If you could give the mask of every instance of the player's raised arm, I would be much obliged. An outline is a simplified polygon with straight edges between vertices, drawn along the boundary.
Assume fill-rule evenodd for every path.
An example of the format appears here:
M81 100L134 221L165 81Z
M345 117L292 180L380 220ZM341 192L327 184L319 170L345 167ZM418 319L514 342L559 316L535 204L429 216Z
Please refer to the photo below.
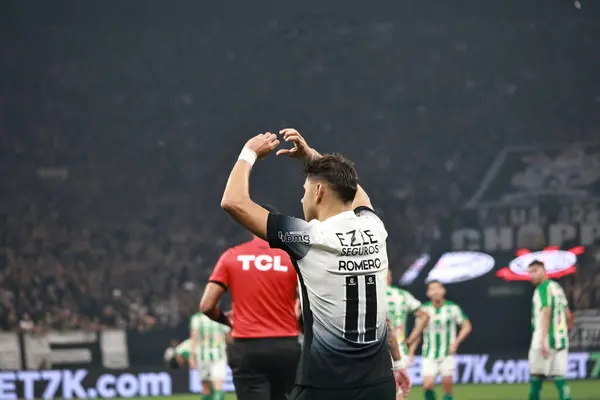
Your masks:
M356 209L362 207L366 207L370 209L370 210L374 210L372 205L369 197L366 192L362 187L363 186L358 185L356 195L352 205L353 209Z
M232 170L228 179L221 203L221 207L235 220L251 232L262 239L266 239L268 211L251 200L249 193L249 182L250 172L256 160L265 156L278 146L279 142L276 135L271 133L266 133L257 135L248 141L242 150L237 161Z

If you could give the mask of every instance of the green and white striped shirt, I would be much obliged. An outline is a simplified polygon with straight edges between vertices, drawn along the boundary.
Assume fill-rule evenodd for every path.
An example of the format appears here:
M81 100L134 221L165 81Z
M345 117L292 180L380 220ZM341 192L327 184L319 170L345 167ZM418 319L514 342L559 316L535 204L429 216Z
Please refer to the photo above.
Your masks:
M388 314L399 344L403 344L406 337L406 327L408 315L413 313L421 307L422 303L407 291L402 289L391 286L388 286L386 292L388 307Z
M424 339L422 353L423 357L431 359L438 359L448 356L450 344L456 339L458 326L468 319L467 315L463 311L460 306L453 302L446 300L438 309L430 302L425 303L422 308L427 311L430 317L430 321L423 334Z
M533 294L532 309L532 335L531 348L538 349L542 348L542 309L546 307L550 308L550 318L549 333L546 342L549 348L559 350L568 348L569 344L566 310L568 309L568 301L562 288L557 282L548 279L537 286Z
M198 335L198 341L196 350L198 361L218 361L225 358L225 345L226 347L225 337L229 330L229 328L212 320L202 313L198 313L191 316L190 329L191 332L197 331Z
M188 338L177 346L175 350L176 354L180 355L185 358L184 359L188 360L191 348L191 339Z

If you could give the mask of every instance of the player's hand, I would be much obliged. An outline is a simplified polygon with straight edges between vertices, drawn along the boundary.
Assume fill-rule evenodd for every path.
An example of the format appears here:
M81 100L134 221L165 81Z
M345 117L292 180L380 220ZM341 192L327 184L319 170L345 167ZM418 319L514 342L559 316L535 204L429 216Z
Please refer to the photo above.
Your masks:
M245 147L255 152L258 158L262 158L272 151L278 146L280 142L275 134L269 132L257 135L249 140L245 145Z
M409 391L411 387L411 381L406 369L399 369L394 371L394 377L396 385L396 389L397 393L400 392L405 397L407 396Z
M286 128L279 132L282 136L285 142L291 142L294 146L290 149L282 149L278 150L276 154L277 156L284 155L294 158L297 158L303 160L307 160L316 156L316 152L309 146L306 141L298 131L292 128Z
M545 344L543 344L541 350L542 355L544 359L547 359L550 355L549 349L547 345Z
M448 348L449 354L456 354L458 349L458 346L456 342L452 342L450 345L449 350Z
M409 354L408 357L408 366L411 366L413 363L415 355L413 354Z
M191 370L192 369L196 369L197 364L196 355L195 353L190 353L189 359L188 362Z

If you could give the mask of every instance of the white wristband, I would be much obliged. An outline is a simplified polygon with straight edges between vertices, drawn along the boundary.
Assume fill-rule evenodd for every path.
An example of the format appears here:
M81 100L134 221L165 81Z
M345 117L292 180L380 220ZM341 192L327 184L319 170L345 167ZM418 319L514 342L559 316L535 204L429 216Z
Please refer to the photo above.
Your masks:
M252 150L248 148L244 147L240 153L238 160L242 160L246 161L252 166L253 166L257 159L257 153Z
M407 367L405 359L403 357L403 359L395 361L393 361L392 368L392 370L397 370L404 369Z

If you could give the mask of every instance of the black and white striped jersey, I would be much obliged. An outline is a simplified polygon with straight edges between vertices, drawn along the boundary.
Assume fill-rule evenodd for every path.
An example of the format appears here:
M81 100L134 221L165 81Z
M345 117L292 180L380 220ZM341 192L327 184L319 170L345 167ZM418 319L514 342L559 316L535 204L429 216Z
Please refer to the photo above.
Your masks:
M308 222L295 218L271 213L268 219L267 235L270 245L288 252L298 273L304 323L304 342L296 383L305 386L329 388L347 388L365 386L392 379L391 360L387 346L386 310L386 293L388 263L386 247L387 232L381 220L368 207L360 207L355 210L344 212L322 221L315 220Z

